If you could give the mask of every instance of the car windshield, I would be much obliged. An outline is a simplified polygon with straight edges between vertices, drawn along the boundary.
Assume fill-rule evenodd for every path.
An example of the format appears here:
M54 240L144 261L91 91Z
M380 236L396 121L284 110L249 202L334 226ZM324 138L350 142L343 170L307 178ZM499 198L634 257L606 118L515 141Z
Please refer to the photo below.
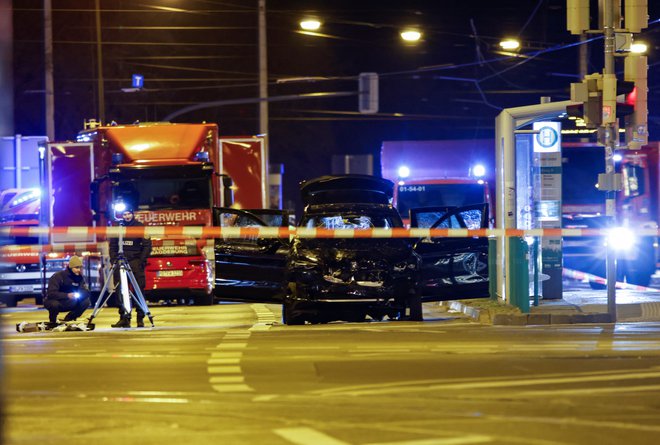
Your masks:
M416 227L421 228L430 228L449 212L444 209L442 210L418 212L416 215ZM470 209L459 212L460 216L468 229L478 229L482 228L483 213L483 209ZM456 215L452 215L436 226L436 228L443 229L449 229L462 228L462 225Z
M2 236L0 239L0 246L11 245L36 245L41 243L38 237L11 236Z
M307 228L342 229L359 229L382 228L388 228L397 227L391 218L383 215L357 215L335 214L326 214L324 215L312 215L303 220L303 226Z
M210 181L206 178L159 178L155 179L128 180L120 182L115 191L115 198L142 210L169 209L188 209L211 208L211 198Z
M397 187L397 208L400 214L404 217L408 217L410 209L416 208L427 207L454 206L459 207L468 205L481 203L485 201L486 184L463 184L453 183L451 184L435 184L401 185Z

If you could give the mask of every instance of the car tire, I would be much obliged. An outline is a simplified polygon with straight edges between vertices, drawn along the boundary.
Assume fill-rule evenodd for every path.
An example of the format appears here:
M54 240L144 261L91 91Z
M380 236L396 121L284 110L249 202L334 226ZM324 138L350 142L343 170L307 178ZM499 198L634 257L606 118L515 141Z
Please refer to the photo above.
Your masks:
M300 312L296 310L296 303L292 301L284 301L282 308L282 318L283 324L288 325L303 325L305 322L305 318Z
M408 319L411 321L423 321L423 315L422 300L420 292L416 290L410 292L410 294L408 298L407 305L409 309L409 315Z
M195 296L194 300L194 304L197 305L202 306L206 306L213 305L214 301L214 295L212 294L201 294L203 295L199 295Z
M18 300L19 299L13 296L9 296L4 299L4 300L7 307L17 307Z

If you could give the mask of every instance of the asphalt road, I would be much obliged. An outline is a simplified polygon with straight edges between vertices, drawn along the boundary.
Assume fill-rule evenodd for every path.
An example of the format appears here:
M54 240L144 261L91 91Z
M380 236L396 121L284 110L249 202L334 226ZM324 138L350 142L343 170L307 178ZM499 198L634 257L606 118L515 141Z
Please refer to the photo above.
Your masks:
M177 444L181 443L358 445L409 444L643 444L658 443L660 432L660 323L516 327L481 325L440 311L436 305L425 305L426 322L384 322L296 326L281 326L279 306L230 304L210 307L155 306L156 328L116 330L108 327L116 318L115 310L103 309L98 318L95 332L16 333L15 322L42 320L45 312L28 306L2 311L2 350L4 354L5 444Z

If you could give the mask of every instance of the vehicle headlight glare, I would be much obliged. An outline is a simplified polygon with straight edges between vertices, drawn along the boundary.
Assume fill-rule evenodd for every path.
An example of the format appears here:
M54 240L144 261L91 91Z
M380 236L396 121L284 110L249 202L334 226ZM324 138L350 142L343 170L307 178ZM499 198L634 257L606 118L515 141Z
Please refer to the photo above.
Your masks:
M485 166L481 164L478 164L473 167L472 172L473 176L479 178L484 177L486 173L486 171Z
M114 208L115 212L120 213L126 210L126 205L124 202L120 201L113 203L113 210Z
M630 229L623 227L618 227L610 230L607 238L608 244L614 248L615 250L624 251L631 249L635 244L636 239L634 233Z

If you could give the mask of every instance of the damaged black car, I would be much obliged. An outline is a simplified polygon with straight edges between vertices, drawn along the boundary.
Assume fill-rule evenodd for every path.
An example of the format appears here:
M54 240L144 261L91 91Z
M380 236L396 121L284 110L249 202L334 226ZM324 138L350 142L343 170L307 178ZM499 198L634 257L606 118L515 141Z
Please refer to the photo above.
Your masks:
M303 236L289 238L231 238L215 240L215 294L220 300L282 303L283 307L283 321L287 324L322 323L338 320L361 321L367 319L422 320L422 301L449 299L460 294L464 298L488 296L487 253L487 240L473 239L371 237L380 229L403 228L401 217L391 204L393 183L385 179L363 175L343 175L318 178L301 183L301 193L305 208L298 227L308 229L350 229L354 236L344 238ZM422 209L412 217L422 227L466 228L477 219L479 225L485 224L487 208L469 208ZM222 227L286 227L290 218L286 212L275 210L257 210L215 209L215 219Z

